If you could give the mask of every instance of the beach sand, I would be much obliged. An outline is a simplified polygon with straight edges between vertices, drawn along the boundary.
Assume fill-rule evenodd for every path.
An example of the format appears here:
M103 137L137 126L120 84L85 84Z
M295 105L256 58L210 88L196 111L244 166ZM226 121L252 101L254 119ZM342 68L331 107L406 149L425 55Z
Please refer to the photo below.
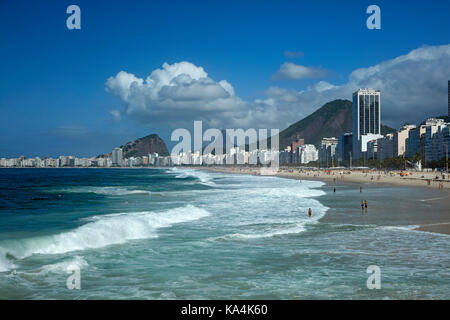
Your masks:
M326 196L321 196L320 201L325 205L330 208L326 216L320 220L324 222L359 224L371 224L398 227L405 227L420 231L446 234L450 234L450 180L434 180L436 173L429 173L415 172L405 178L399 176L399 172L378 173L373 171L366 173L354 170L350 172L349 170L327 173L323 171L307 171L299 172L298 168L280 169L275 176L285 178L301 180L318 180L327 183L323 188L327 192ZM191 167L195 169L203 169L218 172L227 173L260 175L259 168L231 166L218 166L216 167ZM361 210L361 200L368 200L368 210Z

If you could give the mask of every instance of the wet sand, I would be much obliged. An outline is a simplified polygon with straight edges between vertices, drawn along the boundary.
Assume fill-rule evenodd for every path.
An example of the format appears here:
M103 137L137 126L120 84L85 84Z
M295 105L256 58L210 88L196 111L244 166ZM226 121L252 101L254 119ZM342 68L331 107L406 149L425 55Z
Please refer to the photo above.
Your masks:
M437 224L423 225L416 229L417 230L421 231L439 233L446 234L450 234L450 223L439 223L441 224Z
M365 173L354 171L348 174L317 172L300 172L296 169L292 172L282 170L275 176L292 179L303 180L318 180L327 183L323 188L327 192L326 196L321 196L320 201L325 205L330 208L325 217L320 221L347 224L372 224L381 226L404 227L420 231L446 234L450 234L450 183L446 181L432 181L428 185L428 181L420 178L423 174L427 178L435 177L436 173L415 173L407 178L401 178L398 174L390 173L386 174L370 173ZM225 173L260 175L259 169L255 168L227 167L191 167L195 169L201 169ZM361 209L361 200L368 200L368 210ZM443 183L443 188L439 188L439 183Z

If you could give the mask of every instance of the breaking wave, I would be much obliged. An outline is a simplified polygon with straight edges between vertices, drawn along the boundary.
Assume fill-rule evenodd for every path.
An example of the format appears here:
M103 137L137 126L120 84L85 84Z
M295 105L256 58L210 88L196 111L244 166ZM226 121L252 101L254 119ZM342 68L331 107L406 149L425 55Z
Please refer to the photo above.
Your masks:
M69 188L58 190L54 190L51 192L72 193L93 193L102 195L117 196L133 195L134 194L150 195L153 192L146 190L137 190L129 189L122 187L109 186L105 187L93 187L88 186L84 187Z
M203 209L190 205L177 208L161 212L138 212L111 214L92 217L92 221L73 230L55 235L16 240L7 240L0 243L0 271L6 271L15 267L14 260L19 260L30 256L34 254L60 254L68 252L92 249L103 247L110 245L122 244L132 240L154 238L158 237L157 232L158 228L169 227L174 224L192 221L208 216L209 212Z
M183 170L173 168L177 170L173 170L170 172L178 174L174 178L180 179L184 179L193 178L199 181L199 183L208 186L213 187L217 186L214 182L212 176L205 172L191 169L181 169Z

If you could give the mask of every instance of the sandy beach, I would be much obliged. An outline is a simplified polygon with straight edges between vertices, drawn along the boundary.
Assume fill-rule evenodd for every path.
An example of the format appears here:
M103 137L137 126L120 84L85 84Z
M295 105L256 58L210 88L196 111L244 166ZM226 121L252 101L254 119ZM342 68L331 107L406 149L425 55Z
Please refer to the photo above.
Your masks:
M392 199L384 202L381 198L376 200L380 203L376 209L379 215L392 211L401 212L405 220L409 221L411 225L416 225L415 230L435 233L450 234L450 180L447 174L444 179L440 173L432 172L406 172L406 176L400 177L401 171L349 170L307 170L296 168L281 168L274 176L291 179L304 180L318 180L326 183L325 189L338 197L342 188L354 191L355 203L359 201L360 194L370 194L377 190L389 188L389 193L392 189ZM222 166L215 167L192 167L192 169L199 169L225 173L261 175L261 169L254 167ZM325 204L333 210L337 198L325 198ZM347 220L346 214L340 214L338 219L344 224ZM336 220L328 215L322 219L325 221ZM392 216L386 216L388 225ZM347 207L342 207L342 211L348 212ZM351 199L340 199L348 203Z

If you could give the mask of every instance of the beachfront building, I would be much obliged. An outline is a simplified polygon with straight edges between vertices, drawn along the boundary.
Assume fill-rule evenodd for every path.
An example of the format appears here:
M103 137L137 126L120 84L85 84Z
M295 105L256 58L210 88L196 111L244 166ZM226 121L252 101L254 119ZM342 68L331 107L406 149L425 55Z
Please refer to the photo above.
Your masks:
M291 149L289 145L288 147L284 149L284 150L279 153L279 161L280 165L286 164L290 164L292 162L291 157Z
M112 165L115 166L122 166L123 164L123 152L121 148L114 148L112 152Z
M439 126L438 130L434 134L429 147L429 158L427 158L427 161L438 161L446 157L447 153L450 148L450 123L446 123L445 125Z
M298 149L299 147L304 145L304 139L300 139L298 138L291 142L290 148L291 152L291 163L299 163L299 156Z
M418 153L423 154L424 148L424 135L426 130L426 126L425 125L421 125L413 129L408 132L408 137L405 142L406 146L406 152L405 154L407 158L412 158Z
M74 167L75 165L75 157L73 156L60 156L59 159L59 167Z
M338 139L334 137L330 137L332 138L322 138L321 143L321 145L319 149L319 162L328 167L333 165L334 163L336 152L336 148L338 143Z
M386 134L386 136L382 138L378 139L378 147L377 158L379 161L383 161L386 159L393 158L394 156L394 134L390 133L391 134Z
M318 159L318 151L316 147L314 145L310 144L305 144L307 145L300 146L298 149L298 163L302 164L306 164L313 161L317 161Z
M352 133L343 133L345 134L338 137L338 142L336 152L336 156L338 161L348 161L350 158L352 150Z
M156 165L158 157L159 157L159 154L157 153L152 153L148 155L148 164L151 165Z
M382 139L381 137L380 139L376 139L372 140L367 143L367 150L366 155L367 159L377 159L378 157L379 147L379 143Z
M445 155L446 149L446 145L448 148L448 127L450 124L446 123L441 119L434 119L436 120L434 124L426 127L425 138L425 162L434 161L438 161L442 159Z
M353 144L353 150L352 154L353 158L361 158L362 154L360 149L362 136L371 134L376 135L380 135L381 132L380 117L381 104L380 99L380 90L366 89L360 89L353 94L353 138L352 136ZM368 145L364 142L365 147Z
M415 125L405 124L399 130L394 133L393 146L393 157L400 157L405 156L406 148L406 140L408 137L410 129L411 130L415 129L416 127Z
M406 146L406 157L410 158L415 157L416 153L420 153L425 159L426 162L426 154L428 148L428 157L431 157L431 149L430 145L433 135L437 132L439 127L443 126L445 124L444 120L440 119L433 118L429 118L423 123L414 129L411 129L408 133L408 137L405 142ZM427 149L427 144L429 146ZM428 132L428 137L427 134L427 130Z
M353 158L363 158L365 159L372 158L373 154L369 154L368 153L367 144L371 141L383 138L384 136L380 134L364 134L366 135L361 135L357 145L353 150L353 152L357 155ZM373 153L373 149L372 152Z
M433 153L432 140L435 134L436 133L441 130L441 127L446 126L445 122L441 119L431 118L425 122L425 132L423 138L423 146L424 144L423 152L424 160L425 162L432 161L434 160L435 156Z

